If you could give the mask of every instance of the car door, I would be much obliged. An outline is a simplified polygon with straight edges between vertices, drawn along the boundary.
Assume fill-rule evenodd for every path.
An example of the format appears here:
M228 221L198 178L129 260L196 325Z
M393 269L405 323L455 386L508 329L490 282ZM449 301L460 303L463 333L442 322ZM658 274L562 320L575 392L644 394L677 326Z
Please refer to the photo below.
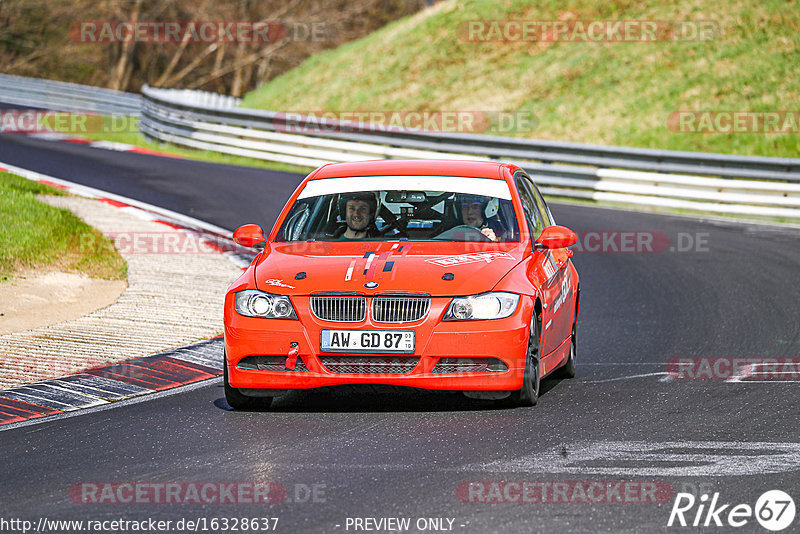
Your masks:
M560 290L553 307L555 316L551 331L558 339L563 341L570 336L574 317L575 299L572 290L571 270L568 266L573 252L566 248L551 250L551 255L560 274ZM547 226L555 225L556 223L548 207L536 185L530 181L535 202Z
M542 335L543 341L541 358L545 356L557 348L563 339L558 331L559 319L557 314L559 310L554 305L559 297L565 270L558 268L553 252L548 249L538 249L534 248L534 262L544 275L545 281L541 288L543 301L542 320ZM515 176L515 180L529 230L533 240L535 241L549 222L537 205L533 191L534 186L528 177L523 172L518 172Z

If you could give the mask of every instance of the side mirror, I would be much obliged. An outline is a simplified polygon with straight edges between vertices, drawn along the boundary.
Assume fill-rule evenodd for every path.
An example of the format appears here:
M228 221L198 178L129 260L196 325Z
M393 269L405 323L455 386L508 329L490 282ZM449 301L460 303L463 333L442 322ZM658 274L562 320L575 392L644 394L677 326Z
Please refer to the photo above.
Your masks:
M565 226L553 225L544 229L535 243L541 247L551 249L555 249L569 247L577 242L577 234Z
M236 229L233 234L233 240L238 244L246 247L250 247L259 249L263 249L266 241L261 226L254 224L247 224Z

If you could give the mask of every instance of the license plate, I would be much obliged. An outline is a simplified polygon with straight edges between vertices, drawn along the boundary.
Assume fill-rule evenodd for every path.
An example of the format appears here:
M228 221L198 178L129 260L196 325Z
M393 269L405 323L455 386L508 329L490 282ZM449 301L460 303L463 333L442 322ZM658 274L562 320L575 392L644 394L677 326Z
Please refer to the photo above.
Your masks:
M353 330L321 330L321 351L326 352L349 352L394 353L414 353L415 331Z

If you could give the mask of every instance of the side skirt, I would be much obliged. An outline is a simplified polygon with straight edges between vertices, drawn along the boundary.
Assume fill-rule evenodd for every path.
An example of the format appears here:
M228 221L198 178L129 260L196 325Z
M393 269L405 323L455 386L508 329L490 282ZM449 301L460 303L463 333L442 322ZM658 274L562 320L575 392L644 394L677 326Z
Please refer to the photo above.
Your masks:
M543 378L550 374L557 369L565 364L569 356L571 341L571 336L569 336L554 350L541 359L541 376Z

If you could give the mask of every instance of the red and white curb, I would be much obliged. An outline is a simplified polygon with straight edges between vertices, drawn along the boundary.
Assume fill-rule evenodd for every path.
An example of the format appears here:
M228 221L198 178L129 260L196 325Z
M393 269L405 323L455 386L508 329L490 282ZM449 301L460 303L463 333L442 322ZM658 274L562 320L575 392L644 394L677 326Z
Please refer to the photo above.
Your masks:
M153 393L217 377L222 374L223 358L222 338L217 338L174 350L146 357L133 359L107 366L89 369L73 375L38 382L0 391L0 426L67 412L109 404L129 398Z
M222 374L223 344L221 337L165 352L90 369L69 376L45 380L0 391L0 426L86 408L90 408L218 377ZM143 219L163 224L175 229L195 234L213 249L224 255L243 270L249 265L255 255L253 250L234 243L228 230L172 211L128 198L0 162L0 171L5 171L82 197L94 199L116 207Z
M51 141L58 141L89 146L95 148L148 155L181 159L185 158L177 154L150 149L130 144L103 140L95 141L80 136L57 132L44 132L38 133L23 134L30 137L40 139Z

